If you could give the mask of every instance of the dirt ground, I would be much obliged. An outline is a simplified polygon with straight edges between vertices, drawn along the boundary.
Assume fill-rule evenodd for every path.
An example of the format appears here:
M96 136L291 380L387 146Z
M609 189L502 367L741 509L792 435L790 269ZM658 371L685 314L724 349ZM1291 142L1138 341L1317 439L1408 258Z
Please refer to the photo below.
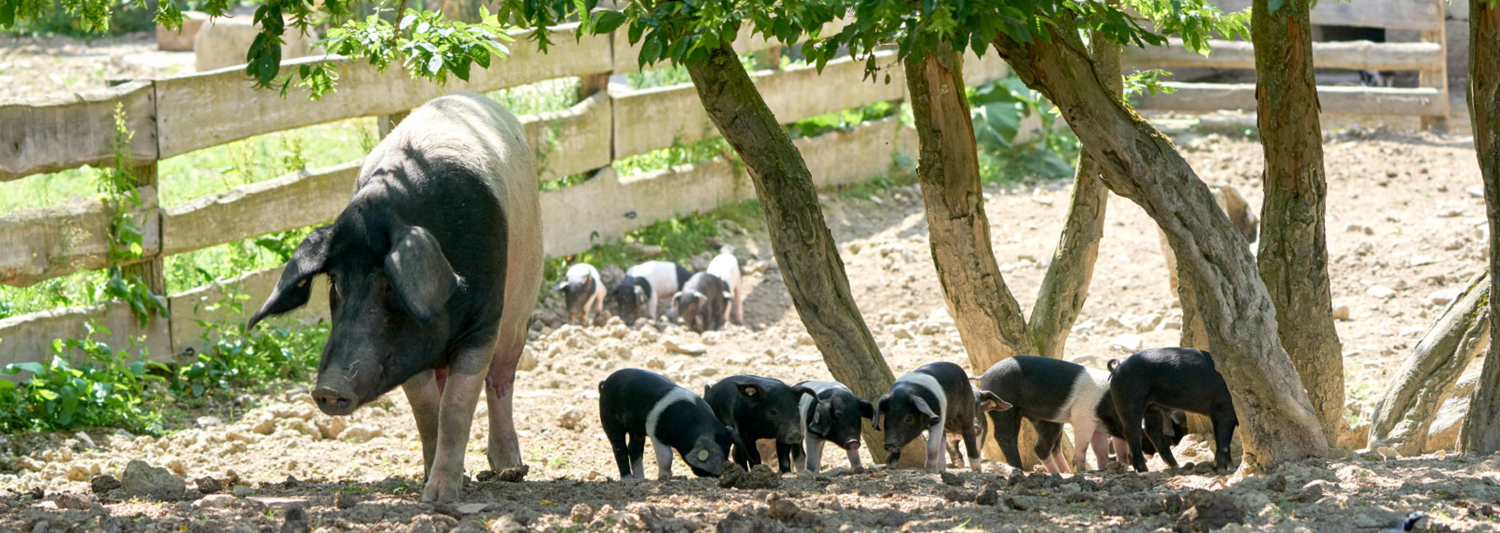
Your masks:
M480 405L466 461L471 481L462 501L449 505L421 504L421 457L409 408L399 392L342 420L324 416L311 405L304 385L273 397L244 397L191 428L158 438L118 432L0 436L0 531L641 531L1197 531L1229 524L1223 531L1370 531L1413 510L1429 513L1434 531L1499 531L1500 457L1466 457L1442 451L1419 457L1386 457L1377 452L1339 453L1339 459L1287 465L1267 476L1168 473L1158 461L1146 475L1104 469L1070 477L1020 472L988 460L982 473L850 470L840 454L828 453L829 471L780 477L751 476L762 488L721 488L716 480L692 478L679 463L673 481L620 481L598 422L596 384L615 369L636 366L653 369L692 389L727 375L753 373L789 381L830 378L791 304L763 233L752 230L729 239L747 261L747 324L704 335L651 325L634 328L615 323L583 328L537 326L528 349L537 366L517 376L516 422L529 472L521 483L483 476L486 425ZM1485 229L1474 152L1466 138L1357 131L1330 135L1325 143L1329 185L1328 230L1335 305L1348 308L1348 318L1338 322L1349 385L1349 418L1356 425L1439 310L1444 297L1482 269ZM829 193L823 206L840 246L854 295L893 370L898 374L934 360L968 363L934 277L918 191L899 186L865 199ZM1156 231L1142 210L1115 196L1111 202L1090 298L1067 344L1068 358L1095 367L1134 348L1175 344L1181 328ZM988 188L987 205L997 259L1015 296L1029 310L1066 213L1069 191L1061 184L1039 190ZM91 88L116 75L136 75L128 50L150 46L130 37L97 51L44 40L0 46L0 99L45 90ZM1234 185L1257 207L1260 146L1253 141L1210 136L1179 139L1187 158L1206 181ZM162 469L158 497L138 497L110 485L134 459ZM54 78L16 77L21 63L60 52L77 56ZM1176 452L1183 462L1210 460L1209 447L1192 435ZM691 356L668 351L668 343L703 343L707 353Z
M754 373L790 381L830 377L792 307L763 233L748 231L729 239L747 259L747 325L700 335L675 327L607 325L550 329L539 322L528 347L537 366L518 375L517 420L529 472L525 482L473 481L457 506L419 503L421 458L409 409L399 393L344 420L321 415L301 387L272 398L251 398L197 427L159 438L111 433L6 436L0 476L0 528L28 531L135 530L428 531L464 530L773 531L1117 531L1193 530L1235 518L1228 530L1344 531L1383 524L1416 509L1432 515L1434 531L1497 531L1495 506L1500 504L1500 457L1472 458L1444 452L1402 459L1368 452L1284 467L1270 476L1219 476L1155 471L1146 475L1100 470L1077 476L1027 475L987 460L984 473L944 474L913 471L850 471L840 454L830 454L830 471L782 477L775 488L721 489L715 480L680 477L670 481L619 482L607 443L597 425L596 384L612 370L633 366L655 369L691 389L731 374ZM1482 267L1482 200L1468 190L1480 184L1472 150L1463 140L1429 135L1353 132L1328 137L1330 251L1335 304L1349 308L1349 319L1339 321L1355 423L1439 310L1432 293L1457 287ZM967 362L935 281L916 189L900 186L867 199L828 194L824 208L845 260L855 296L895 373L933 360ZM1175 343L1179 319L1156 232L1140 208L1112 197L1091 297L1067 346L1068 358L1092 365L1126 354L1135 334L1146 347ZM987 205L996 252L1012 290L1023 304L1033 301L1067 206L1066 188L989 191ZM1210 136L1182 140L1186 156L1207 181L1234 184L1257 206L1258 143ZM188 481L186 491L159 501L89 484L100 473L120 478L130 460L141 460ZM486 480L483 447L486 423L478 415L466 462L470 474ZM1181 461L1207 461L1212 452L1191 436L1178 452ZM193 480L207 476L219 482L226 494L204 497ZM694 356L667 351L668 343L704 343L708 352Z
M154 33L136 33L87 41L64 37L40 37L0 35L0 101L63 92L81 92L107 88L106 80L131 78L162 77L195 72L193 52L166 52L157 50Z

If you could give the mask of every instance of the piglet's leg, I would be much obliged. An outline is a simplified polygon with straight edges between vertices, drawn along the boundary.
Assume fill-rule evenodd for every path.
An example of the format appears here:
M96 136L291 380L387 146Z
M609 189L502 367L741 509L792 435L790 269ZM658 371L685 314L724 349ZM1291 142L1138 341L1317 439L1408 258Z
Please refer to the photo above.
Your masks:
M673 448L654 439L653 444L658 466L657 480L669 480L672 476Z
M1102 470L1108 465L1108 452L1107 447L1110 446L1110 438L1106 432L1096 429L1094 434L1091 438L1091 445L1094 451L1097 467Z
M430 475L437 449L438 429L441 399L441 392L433 371L429 369L418 373L401 386L412 408L420 439L424 461L424 479Z
M932 470L944 470L946 467L946 441L942 422L938 422L940 423L929 428L928 435L925 468Z
M476 349L461 350L455 357L442 391L438 425L437 450L423 495L423 501L453 501L462 494L464 456L471 428L474 411L486 381L487 371L494 353L492 345Z
M863 470L861 459L858 448L850 448L846 450L848 459L853 470L858 471ZM819 450L821 453L821 446Z
M1076 472L1083 472L1087 470L1086 458L1088 449L1096 432L1096 423L1092 417L1080 417L1072 420L1075 450L1072 461L1072 469Z
M1049 454L1043 462L1046 468L1051 473L1056 474L1063 473L1058 463L1059 463L1057 454Z
M1115 454L1115 460L1122 463L1129 464L1129 459L1128 446L1125 440L1119 437L1111 437Z
M487 457L491 470L498 473L506 469L521 467L522 463L518 437L513 420L513 405L515 369L524 346L524 334L508 336L503 335L496 346L485 380L486 399L488 411L489 431L487 445Z
M806 455L804 470L815 473L819 472L821 464L821 454L825 440L808 435L804 443Z

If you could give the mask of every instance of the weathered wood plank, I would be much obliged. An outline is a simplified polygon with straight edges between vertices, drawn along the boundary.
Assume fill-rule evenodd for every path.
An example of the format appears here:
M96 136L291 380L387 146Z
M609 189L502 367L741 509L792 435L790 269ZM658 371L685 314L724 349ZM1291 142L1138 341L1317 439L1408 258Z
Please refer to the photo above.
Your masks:
M110 334L96 333L93 339L118 350L126 350L133 355L138 355L142 346L151 360L169 363L176 352L172 349L168 320L154 316L142 328L126 303L112 302L106 304L83 308L61 308L0 319L0 363L0 367L13 363L50 361L52 356L51 344L54 339L83 339L88 333L88 324L92 323L97 328L107 328ZM145 341L138 347L132 347L132 342L141 338Z
M619 238L628 232L680 214L706 210L755 198L754 186L745 171L717 158L693 165L621 178L609 167L591 181L542 194L542 224L544 232L544 253L550 257L585 251L595 243ZM824 186L858 182L888 171L893 160L892 150L902 150L915 157L915 133L899 126L899 118L892 117L863 124L848 132L836 132L795 141L818 185ZM580 216L580 206L588 206L588 216Z
M1346 42L1319 42L1312 44L1315 67L1363 70L1422 70L1446 62L1442 45L1435 42L1401 43L1375 43L1368 41L1350 41ZM1253 46L1250 42L1211 40L1212 53L1208 57L1183 47L1181 39L1171 39L1168 46L1143 48L1130 46L1123 49L1122 63L1129 66L1175 67L1201 67L1243 69L1255 69Z
M450 80L446 86L410 78L401 68L393 67L382 72L365 63L339 58L331 60L340 66L338 90L319 101L311 101L304 90L293 90L283 99L277 91L256 89L241 70L227 69L201 74L158 80L160 155L165 158L257 135L354 117L388 115L419 106L434 97L456 91L484 92L556 78L602 72L612 68L608 36L590 36L575 42L570 25L552 30L557 34L548 55L539 53L531 43L519 43L511 47L512 56L494 61L489 69L475 69L469 82ZM319 58L306 58L283 63L283 73L305 63L323 61Z
M347 206L362 163L358 160L337 166L295 173L272 180L240 186L226 193L209 195L166 209L163 221L164 254L169 255L330 221Z
M108 223L112 209L108 209L100 202L85 203L17 211L0 217L0 268L0 284L22 287L82 270L108 267L109 244ZM155 188L141 186L138 190L143 205L134 215L144 234L143 245L145 258L156 257L160 251L159 225L160 221Z
M1318 2L1311 12L1311 23L1318 24L1421 30L1439 30L1443 24L1442 13L1438 3L1446 0L1362 0L1358 2ZM1246 10L1251 6L1252 0L1217 0L1212 2L1225 12Z
M224 323L243 323L269 296L284 267L278 266L248 273L232 279L199 287L169 297L172 354L181 354L190 348L201 353L208 343L203 337L206 330L199 324L199 320ZM268 320L261 328L287 321L300 321L309 324L329 317L327 277L319 276L314 278L310 298L306 305L281 317ZM218 305L233 293L249 297L241 302L241 313L235 313L231 307Z
M116 132L113 116L117 104L123 105L133 137L129 147L137 164L157 159L157 144L155 93L151 81L136 81L102 90L52 95L21 101L0 101L0 171L0 182L12 180L32 174L58 171L85 165L113 164L111 141Z
M820 76L812 66L801 66L784 70L756 73L756 84L767 104L781 123L789 123L815 116L881 101L902 99L905 91L904 76L900 68L889 69L890 83L883 78L872 81L864 79L864 62L843 58L828 63ZM718 132L703 109L691 84L613 94L615 119L614 157L621 158L717 136ZM882 53L877 60L881 65L893 64L894 53Z
M540 180L549 180L611 165L613 118L612 103L605 91L600 91L569 109L520 117L525 126L528 139L535 150Z
M1446 104L1438 90L1430 88L1392 88L1327 86L1317 88L1322 112L1332 114L1381 115L1434 115L1445 109ZM1234 110L1255 110L1255 84L1163 83L1177 91L1173 94L1139 95L1133 97L1137 109L1168 110L1190 112L1210 112L1223 109Z

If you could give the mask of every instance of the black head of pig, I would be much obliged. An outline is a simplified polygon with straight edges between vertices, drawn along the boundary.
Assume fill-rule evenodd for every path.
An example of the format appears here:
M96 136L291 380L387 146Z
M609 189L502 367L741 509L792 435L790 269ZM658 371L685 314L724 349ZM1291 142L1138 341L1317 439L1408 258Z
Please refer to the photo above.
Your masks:
M606 304L615 315L620 317L628 325L634 322L643 312L650 299L651 285L643 278L632 276L626 276L622 282L611 290L606 296Z
M920 436L922 432L942 422L937 406L931 405L919 396L898 388L878 399L875 405L875 414L872 420L872 425L875 429L884 431L886 448L889 453L898 453L908 443Z
M861 435L862 419L873 419L875 415L875 408L873 404L841 389L830 389L824 391L817 400L812 416L808 421L808 432L847 450L854 450L858 448Z
M691 290L684 290L675 295L672 314L676 317L681 317L689 328L696 332L702 332L717 328L717 322L714 308L716 299L716 295L706 295L700 292ZM716 301L722 302L730 298L729 293L725 292L717 297L724 298Z
M587 316L586 304L595 292L594 280L592 276L574 279L570 278L552 288L553 290L564 294L566 307L570 323L582 324Z
M710 387L705 387L705 398L718 411L725 402L724 393L727 387L731 387L739 394L729 402L732 415L740 436L747 439L773 439L785 444L801 443L804 437L801 417L798 410L802 394L817 396L813 390L804 386L789 386L778 380L744 375L729 377Z
M724 463L729 460L729 454L732 446L745 446L739 435L734 429L727 426L720 426L710 435L703 435L696 440L692 449L683 454L683 459L695 475L701 477L719 477L722 473Z
M446 258L436 237L423 227L406 225L390 214L373 214L351 206L331 225L314 230L296 249L263 307L253 315L247 326L252 328L267 316L282 314L305 305L310 296L312 278L321 274L329 276L331 332L322 354L316 387L311 394L321 410L330 415L347 415L436 363L450 340L449 299L464 284Z

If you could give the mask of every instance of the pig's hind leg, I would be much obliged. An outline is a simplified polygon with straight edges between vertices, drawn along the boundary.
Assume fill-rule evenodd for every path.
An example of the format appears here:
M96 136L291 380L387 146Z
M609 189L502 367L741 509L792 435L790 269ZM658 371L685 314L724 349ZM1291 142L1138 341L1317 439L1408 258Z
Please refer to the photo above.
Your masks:
M616 424L612 423L608 416L604 418L601 423L606 437L610 444L622 480L632 477L634 460L637 456L631 454L629 448L625 431ZM632 435L631 440L638 440Z
M629 458L631 470L631 477L635 479L644 479L644 468L643 464L644 448L645 442L648 437L642 434L630 435L627 451Z
M492 361L485 380L489 427L487 457L491 470L498 473L506 469L522 466L519 442L513 419L513 404L515 371L525 342L524 331L518 336L506 337L502 330L502 337L496 345Z

